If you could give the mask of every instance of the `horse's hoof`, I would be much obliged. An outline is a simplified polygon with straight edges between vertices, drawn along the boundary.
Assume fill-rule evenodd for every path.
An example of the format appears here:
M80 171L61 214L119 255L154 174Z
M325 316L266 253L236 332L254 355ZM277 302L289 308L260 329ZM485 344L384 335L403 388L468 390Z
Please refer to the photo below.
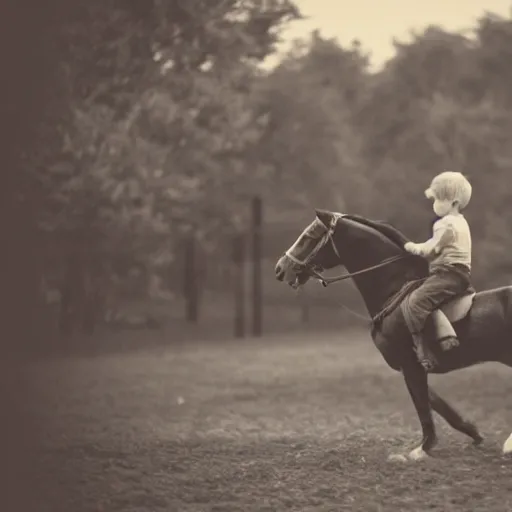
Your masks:
M472 443L474 447L478 447L482 445L484 441L484 439L482 436L478 436L478 437L473 438L473 443Z
M401 454L390 454L388 457L388 461L393 462L405 462L407 461L407 457L405 455Z
M423 460L429 457L429 455L423 450L422 446L419 446L411 451L409 454L409 458L412 460L416 461Z
M506 455L512 455L512 433L505 442L503 446L503 454Z

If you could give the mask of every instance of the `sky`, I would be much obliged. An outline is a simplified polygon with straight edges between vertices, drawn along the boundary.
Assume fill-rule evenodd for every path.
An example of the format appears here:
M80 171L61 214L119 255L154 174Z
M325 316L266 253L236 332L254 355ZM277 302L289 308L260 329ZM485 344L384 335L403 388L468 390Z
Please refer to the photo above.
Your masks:
M303 13L309 19L293 23L283 34L284 41L279 50L281 54L286 50L293 39L307 36L312 30L319 29L322 35L328 37L336 37L342 45L350 45L352 40L357 39L361 42L363 49L370 52L372 68L379 69L393 54L392 38L396 38L401 41L407 41L411 30L420 30L431 24L439 25L451 31L469 29L475 26L477 20L486 10L508 18L512 12L512 0L294 0ZM269 66L275 65L280 57L271 57L268 62Z

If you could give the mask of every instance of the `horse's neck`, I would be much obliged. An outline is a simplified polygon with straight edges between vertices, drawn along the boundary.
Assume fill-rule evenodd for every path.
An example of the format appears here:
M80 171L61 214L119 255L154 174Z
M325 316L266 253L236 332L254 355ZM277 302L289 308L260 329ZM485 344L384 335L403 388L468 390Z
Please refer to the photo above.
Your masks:
M372 318L380 312L386 302L401 286L395 287L393 289L382 286L381 279L376 285L376 278L370 274L379 272L379 269L362 275L356 276L353 279L364 301L369 314ZM349 266L347 263L346 267L349 273L357 272L366 268L360 265Z
M391 263L380 268L369 271L353 277L353 279L360 292L369 313L372 318L380 311L388 299L398 291L407 280L405 272L401 269L397 267L397 263ZM367 251L355 251L350 256L346 258L345 267L349 273L357 272L379 264L388 258L401 254L398 252L382 256L377 251L370 253Z

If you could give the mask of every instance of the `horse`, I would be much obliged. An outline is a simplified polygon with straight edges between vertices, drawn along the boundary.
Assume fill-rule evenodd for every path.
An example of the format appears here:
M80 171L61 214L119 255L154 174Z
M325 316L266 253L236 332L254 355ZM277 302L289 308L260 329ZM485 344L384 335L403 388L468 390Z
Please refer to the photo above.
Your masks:
M401 372L421 425L422 439L408 455L412 461L427 458L438 441L432 411L437 412L453 428L471 438L475 447L484 441L476 425L466 419L451 405L429 386L428 373L418 361L399 303L406 297L408 284L421 281L428 275L428 263L426 259L406 252L403 247L408 240L398 229L386 222L370 220L358 215L343 214L324 210L315 210L316 218L300 235L294 243L278 260L275 268L276 278L295 288L301 287L311 278L318 279L324 286L343 279L352 278L362 297L372 321L371 338L387 364L395 371ZM451 314L450 319L460 341L460 346L444 352L434 343L429 344L439 363L430 373L444 374L485 362L497 362L512 367L512 340L510 336L512 319L512 285L473 293L469 304L461 309L464 298L452 299L446 306L459 313ZM325 278L321 272L342 265L348 273L332 278ZM503 454L512 454L512 433L503 445Z

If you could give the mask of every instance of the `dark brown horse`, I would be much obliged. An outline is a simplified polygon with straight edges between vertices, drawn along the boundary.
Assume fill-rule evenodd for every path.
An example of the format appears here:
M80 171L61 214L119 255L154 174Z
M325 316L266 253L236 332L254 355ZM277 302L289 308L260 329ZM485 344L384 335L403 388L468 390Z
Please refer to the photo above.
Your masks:
M275 269L277 279L295 287L301 286L311 277L330 282L321 275L322 271L341 265L349 272L341 278L352 277L360 292L372 319L381 318L373 322L372 339L389 366L402 374L420 420L423 436L420 445L409 453L410 458L417 460L426 456L436 443L436 435L432 409L440 415L455 429L467 435L477 445L484 441L475 425L465 419L450 405L429 387L427 374L416 358L411 339L399 307L389 307L407 283L427 276L428 264L423 258L407 254L402 247L408 239L388 223L372 221L355 215L344 215L317 209L315 221L306 228L296 241L278 261ZM504 287L476 293L470 312L462 319L453 324L460 340L460 346L444 353L432 343L432 350L439 363L433 373L443 374L484 362L499 362L512 367L512 340L511 334L512 312L512 287ZM512 433L503 446L504 453L512 453ZM384 305L386 314L382 315Z

